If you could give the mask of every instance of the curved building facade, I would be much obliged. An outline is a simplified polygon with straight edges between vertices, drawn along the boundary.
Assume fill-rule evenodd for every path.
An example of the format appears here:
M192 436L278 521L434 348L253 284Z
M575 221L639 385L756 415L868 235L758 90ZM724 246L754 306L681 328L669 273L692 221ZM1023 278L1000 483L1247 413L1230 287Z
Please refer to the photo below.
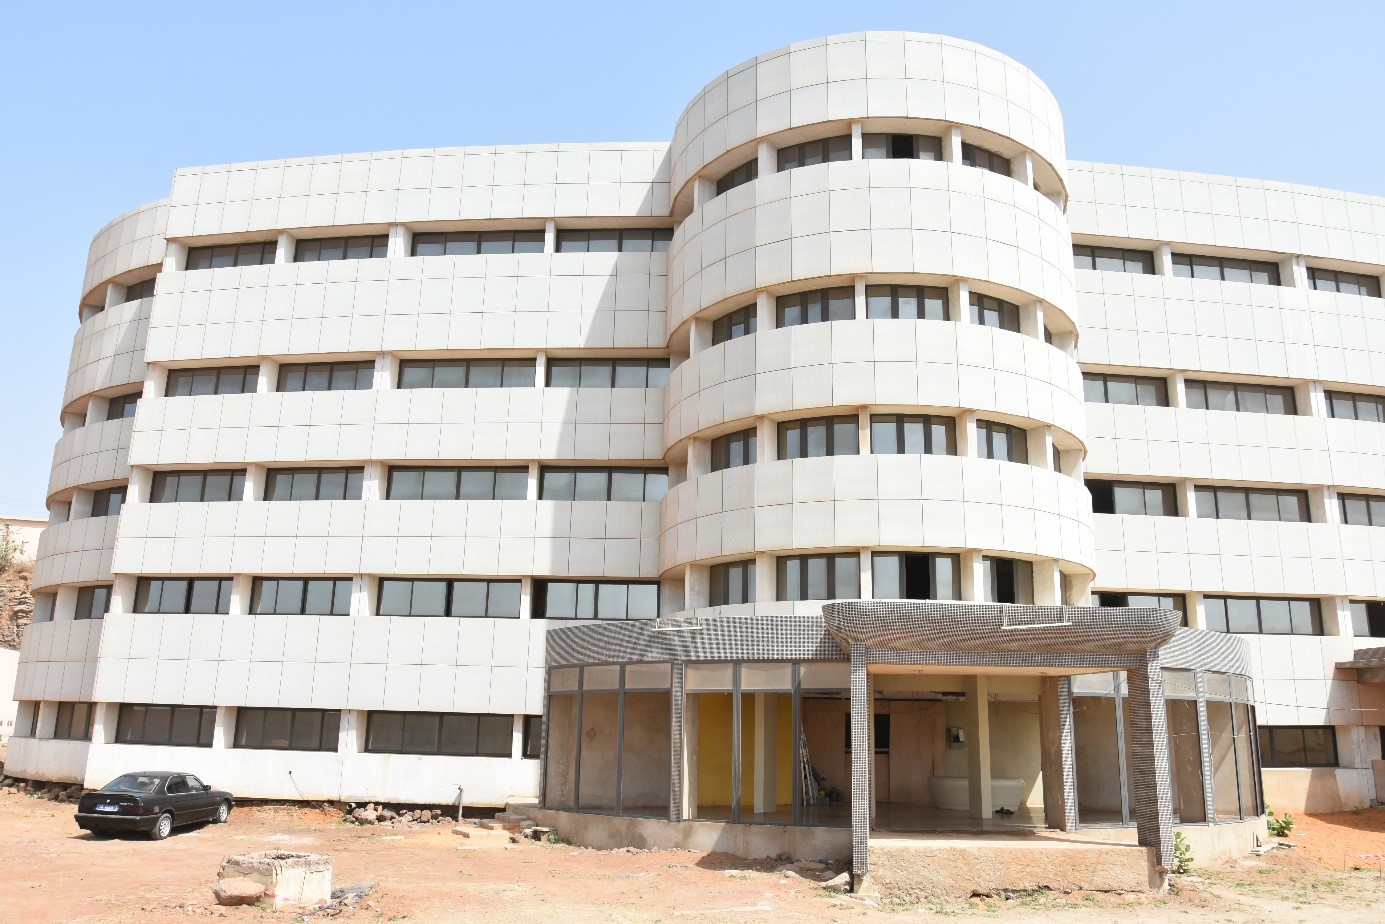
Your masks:
M805 42L753 59L710 82L675 122L671 143L428 149L180 169L168 198L120 216L96 236L88 262L35 576L38 614L23 647L7 773L97 785L132 766L177 765L247 797L482 804L538 797L552 810L727 823L860 827L867 796L879 819L1006 810L1041 825L1130 824L1163 856L1171 824L1248 826L1273 807L1334 810L1375 800L1385 696L1369 649L1385 631L1384 370L1375 344L1384 342L1385 200L1284 184L1068 161L1058 103L1034 73L990 49L940 36L872 32ZM908 622L905 649L861 627L882 613Z

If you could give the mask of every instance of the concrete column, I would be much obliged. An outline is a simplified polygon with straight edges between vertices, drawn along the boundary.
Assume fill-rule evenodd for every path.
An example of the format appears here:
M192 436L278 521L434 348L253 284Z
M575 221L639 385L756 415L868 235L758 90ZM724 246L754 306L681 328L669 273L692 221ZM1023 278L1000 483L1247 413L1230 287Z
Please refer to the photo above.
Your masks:
M710 606L710 567L690 564L684 567L684 578L683 582L684 598L683 609L690 610Z
M65 434L85 426L86 422L86 412L71 412L62 414L60 420L63 431Z
M1195 484L1191 479L1181 479L1176 484L1176 490L1179 516L1195 518L1197 514Z
M180 242L169 240L166 244L165 256L162 263L161 272L177 272L184 271L186 267L187 247Z
M388 390L396 387L398 364L398 358L392 353L385 353L376 355L374 372L372 382L372 388L379 390Z
M1169 276L1174 275L1172 260L1172 246L1167 243L1161 243L1155 246L1154 255L1154 266L1156 275Z
M777 322L775 298L768 291L760 291L756 297L756 332L774 330Z
M874 595L873 584L873 559L871 550L862 548L859 552L859 575L860 595L863 600L873 599Z
M277 382L279 363L272 359L262 359L259 365L256 386L256 393L271 393L277 390Z
M296 240L288 231L281 231L276 238L275 264L289 264L294 262Z
M1033 155L1026 151L1011 159L1012 178L1030 188L1034 187Z
M1092 586L1093 580L1092 575L1084 573L1065 574L1068 586L1066 605L1073 606L1092 606Z
M78 587L71 585L63 585L59 586L54 596L53 621L73 621L75 616L76 600L78 593Z
M557 249L556 236L557 232L555 220L549 219L545 222L544 235L544 252L548 254L556 253Z
M1071 699L1071 682L1069 678L1045 676L1041 681L1039 701L1041 725L1041 768L1043 779L1043 800L1046 826L1061 831L1073 831L1078 825L1075 767L1074 727Z
M1184 594L1186 610L1189 628L1202 629L1206 628L1205 608L1203 596L1200 592L1188 592ZM1208 763L1203 766L1210 766Z
M993 814L991 757L989 719L988 678L982 675L972 675L965 678L966 698L966 708L963 727L966 741L969 793L969 809L971 817L982 820L990 820Z
M867 318L866 299L866 280L864 276L858 276L853 279L854 289L854 316L856 320L863 320Z
M89 518L92 514L94 499L94 491L79 488L73 494L70 501L69 512L70 518L74 520Z
M535 383L536 387L541 388L546 387L547 381L547 355L545 351L540 351L536 354L535 373Z
M1293 255L1282 258L1279 263L1281 285L1288 287L1301 288L1309 288L1309 282L1306 261L1302 255Z
M860 454L867 455L871 453L871 408L862 406L858 411L858 448Z
M369 618L376 615L375 601L377 580L373 576L367 575L359 575L353 580L352 595L349 615L353 618Z
M871 824L871 782L874 758L871 742L871 733L873 726L873 709L867 667L867 650L864 644L853 641L850 645L850 732L851 740L852 886L853 892L861 892L865 887L868 875L868 842Z
M684 819L684 786L686 759L684 725L687 719L685 677L685 662L675 660L671 665L670 697L673 704L673 718L670 731L670 768L669 821L679 822Z
M407 226L399 224L389 226L387 249L387 258L403 258L411 255L412 233Z
M344 754L352 754L364 752L365 735L367 719L367 712L359 710L342 710L339 729L338 752Z
M689 440L687 447L687 477L691 479L710 473L711 469L711 441L706 439L694 438Z
M699 176L694 179L693 186L693 208L697 210L716 196L715 181L707 176Z
M528 473L526 499L532 501L540 499L541 474L541 467L539 461L533 461L528 464Z
M1330 486L1315 486L1308 489L1309 510L1311 522L1338 524L1342 523L1341 508L1336 489Z
M168 368L161 364L151 364L147 366L147 371L142 398L160 398L165 396L167 388Z
M234 743L234 736L237 708L232 706L219 706L216 711L212 748L216 750L224 750L232 747Z
M758 176L763 177L772 175L778 171L776 147L770 141L760 141L757 147Z
M967 410L959 414L956 421L957 448L959 456L975 458L977 454L977 414L973 411Z
M86 413L85 425L90 426L104 421L109 407L109 399L101 396L94 396L88 402Z
M362 489L362 500L371 501L385 499L388 488L388 467L384 462L376 461L365 462Z
M105 293L104 306L104 310L108 310L126 302L127 286L113 282L108 285Z
M66 522L71 519L71 506L70 502L54 501L51 505L49 509L48 525L54 525Z
M1038 339L1043 340L1045 332L1044 327L1044 309L1042 303L1037 301L1031 301L1020 306L1020 330L1022 334Z
M863 126L861 122L851 122L851 159L856 160L863 159Z
M1168 394L1170 406L1178 408L1187 408L1186 387L1186 377L1183 372L1179 371L1173 373L1169 383Z
M1173 866L1173 817L1171 780L1167 758L1169 745L1162 668L1159 652L1148 652L1142 664L1126 671L1129 702L1127 733L1128 755L1135 783L1133 798L1138 844L1154 848L1156 863L1166 870Z
M1040 469L1053 470L1052 451L1053 447L1051 429L1045 426L1029 428L1026 432L1027 452L1030 465Z
M93 305L81 305L78 312L79 324L83 324L87 321L103 312L104 308Z
M244 616L251 614L251 602L253 591L253 575L234 575L231 580L231 587L229 603L229 615L236 616Z
M697 742L699 738L700 700L696 695L688 696L685 691L682 698L684 704L682 734L684 744L674 756L676 771L672 775L681 778L681 799L679 803L680 817L688 819L697 818L699 801L698 780L698 759ZM686 662L675 662L673 666L673 679L686 691ZM675 722L673 738L680 731Z
M96 703L93 708L91 739L91 744L108 744L114 742L118 721L119 703Z
M38 711L37 720L34 724L34 737L52 739L55 730L58 705L58 701L42 701L35 704Z
M523 746L524 718L523 714L517 714L513 716L512 733L511 760L519 760L523 758L524 754Z
M1319 602L1324 635L1329 636L1350 637L1354 635L1351 616L1350 601L1349 597L1328 597Z
M713 322L706 319L699 318L693 320L689 328L689 348L690 356L695 356L712 346L713 331L712 326Z
M754 698L755 711L753 727L754 735L752 756L753 794L753 811L758 814L775 812L777 804L777 744L778 700L775 694L755 693Z
M1305 384L1304 400L1299 408L1301 412L1305 412L1315 417L1325 418L1330 416L1329 411L1326 390L1320 381L1312 381ZM1296 390L1296 400L1300 397Z
M246 469L244 495L240 500L250 502L263 500L267 484L267 470L265 466L256 464L247 464Z
M776 600L777 594L777 563L774 555L769 553L763 553L755 555L755 602L771 602Z
M981 560L982 556L979 551L966 550L960 554L959 571L959 581L962 600L966 602L984 602L985 598L983 581L984 571Z
M152 474L151 470L142 466L132 466L130 470L130 476L127 488L125 503L145 503L149 502Z
M757 419L757 462L762 463L775 461L777 454L777 425L775 421L767 417Z
M1057 561L1033 561L1034 591L1034 601L1036 605L1051 606L1063 605L1063 576Z
M949 283L948 310L948 320L960 323L968 323L970 316L970 294L968 281L959 279Z
M1202 791L1204 820L1214 823L1216 818L1215 801L1214 774L1208 769L1214 767L1211 744L1209 719L1207 708L1207 689L1204 671L1199 670L1195 672L1196 705L1198 716L1198 734L1201 765L1204 770L1202 777Z
M952 163L961 164L963 159L962 154L962 133L960 127L953 126L948 129L942 139L942 148L943 160Z
M108 610L108 615L114 615L134 612L135 600L137 585L137 579L135 575L125 574L115 574Z

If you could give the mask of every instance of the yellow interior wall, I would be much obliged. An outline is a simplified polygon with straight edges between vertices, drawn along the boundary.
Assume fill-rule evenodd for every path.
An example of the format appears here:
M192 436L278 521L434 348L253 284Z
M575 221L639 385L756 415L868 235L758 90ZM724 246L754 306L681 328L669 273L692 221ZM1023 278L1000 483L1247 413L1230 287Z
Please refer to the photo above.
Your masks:
M732 698L730 693L695 694L698 698L697 775L697 799L700 806L730 806L732 801L731 778Z
M765 694L775 696L777 700L776 729L776 805L788 807L792 805L793 751L792 712L792 698L790 694ZM755 694L744 694L742 698L741 783L741 805L743 811L753 810L754 802L754 737L756 705ZM728 778L726 801L730 802Z

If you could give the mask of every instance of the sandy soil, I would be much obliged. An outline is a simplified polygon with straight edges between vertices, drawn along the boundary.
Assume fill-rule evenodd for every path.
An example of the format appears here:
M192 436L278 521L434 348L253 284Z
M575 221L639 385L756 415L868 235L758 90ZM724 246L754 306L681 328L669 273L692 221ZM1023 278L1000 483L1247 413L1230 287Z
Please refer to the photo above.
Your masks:
M1357 860L1365 869L1343 869L1343 854L1385 855L1385 810L1301 819L1292 841L1300 846L1181 876L1166 895L1026 894L1010 900L974 900L916 909L874 908L862 901L825 892L817 882L776 872L774 864L680 851L602 852L562 845L461 838L447 825L400 829L354 827L311 808L275 806L242 807L227 825L183 829L161 844L138 838L97 841L74 827L71 807L0 792L0 920L19 922L131 922L158 924L204 920L293 921L301 915L216 907L210 895L220 861L229 854L269 849L315 851L332 855L335 885L369 881L379 884L361 905L334 918L343 921L483 921L494 924L545 919L566 924L672 922L844 922L952 917L997 918L1010 922L1210 920L1229 921L1380 921L1385 919L1385 873L1379 860Z

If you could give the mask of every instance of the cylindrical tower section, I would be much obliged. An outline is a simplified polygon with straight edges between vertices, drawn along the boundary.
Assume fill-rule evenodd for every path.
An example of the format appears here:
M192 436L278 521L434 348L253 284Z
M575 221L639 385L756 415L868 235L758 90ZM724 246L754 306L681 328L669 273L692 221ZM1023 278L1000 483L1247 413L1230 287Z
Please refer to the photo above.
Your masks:
M1066 193L1061 117L1048 89L1028 69L986 48L942 37L867 32L782 48L726 73L705 88L677 124L671 156L674 212L681 220L669 253L669 347L679 361L666 388L666 451L675 482L663 504L661 569L686 581L685 609L753 603L755 612L818 607L825 597L917 597L1027 603L1085 603L1094 563L1090 500L1081 482L1085 435L1070 235L1063 209Z

